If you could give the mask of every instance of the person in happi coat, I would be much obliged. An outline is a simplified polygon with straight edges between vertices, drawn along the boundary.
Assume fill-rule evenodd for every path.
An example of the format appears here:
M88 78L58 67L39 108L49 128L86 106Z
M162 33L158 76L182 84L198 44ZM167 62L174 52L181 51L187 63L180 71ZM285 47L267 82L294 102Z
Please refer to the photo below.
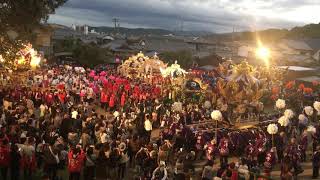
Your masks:
M203 151L205 142L203 135L203 132L201 131L197 133L196 138L197 138L196 143L197 156L196 157L197 159L201 159L202 155L203 155Z
M209 161L214 161L215 159L215 154L217 146L216 139L214 139L216 138L212 139L209 143L205 145L204 149L206 150L206 156Z
M124 85L124 89L127 93L128 92L131 90L131 86L130 83L126 82L126 84Z
M301 153L301 159L303 162L306 161L306 152L308 145L308 135L306 130L302 133L299 144L299 148Z
M317 147L320 143L319 144L320 140L320 128L319 126L315 126L316 130L316 131L311 133L312 141L313 151L316 151Z
M313 151L312 161L313 173L312 177L313 179L317 179L319 176L320 159L320 147L319 145L314 153Z
M135 85L133 91L133 97L136 101L139 97L140 95L140 87L137 85Z
M6 139L0 142L0 175L2 178L0 179L7 179L8 170L10 165L11 158L10 153L10 146L7 140Z
M252 142L252 140L249 140L249 144L247 145L245 149L245 153L247 158L247 160L251 162L251 161L255 160L257 150L256 147Z
M286 157L284 157L281 163L281 175L280 173L281 180L291 180L293 179L293 175L291 171L292 167L290 160L290 157L289 159L287 155Z
M278 161L281 162L283 158L284 150L286 146L287 142L287 138L285 132L280 132L279 136L275 136L277 137L276 140L277 144L276 142L276 147L277 151Z
M303 169L301 168L300 161L300 154L297 143L296 144L296 139L294 138L292 138L289 145L288 144L287 148L285 152L286 154L290 159L292 164L295 172L295 175L299 174L303 172Z
M80 180L80 177L83 166L84 166L85 158L86 157L84 151L79 147L71 147L71 149L68 153L68 164L69 180Z
M113 93L110 98L109 103L109 107L111 111L115 108L115 94Z
M257 139L256 137L256 142L257 156L258 164L261 165L263 164L265 157L266 152L265 151L266 141L266 137L262 134L258 134Z
M121 96L120 103L121 107L124 108L126 101L126 95L124 91Z
M229 141L227 137L225 136L224 135L220 141L219 146L220 162L220 164L228 164L229 148Z
M102 90L100 94L100 98L101 106L102 108L106 108L108 103L108 96L106 91L104 90Z
M264 164L264 171L266 175L266 176L270 176L270 174L277 161L277 157L276 148L274 147L272 148L271 149L271 150L266 153L266 156Z

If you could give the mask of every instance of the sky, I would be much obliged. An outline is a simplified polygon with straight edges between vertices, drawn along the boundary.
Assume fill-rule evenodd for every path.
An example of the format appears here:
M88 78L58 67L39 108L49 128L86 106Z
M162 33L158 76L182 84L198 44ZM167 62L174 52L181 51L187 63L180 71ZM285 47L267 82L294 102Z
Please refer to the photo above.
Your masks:
M112 18L118 18L120 27L139 28L158 28L172 30L204 31L220 33L225 32L250 30L256 30L274 28L290 28L307 24L320 22L320 0L68 0L66 4L56 10L55 14L50 15L49 22L71 26L72 24L81 25L86 24L92 26L113 26Z

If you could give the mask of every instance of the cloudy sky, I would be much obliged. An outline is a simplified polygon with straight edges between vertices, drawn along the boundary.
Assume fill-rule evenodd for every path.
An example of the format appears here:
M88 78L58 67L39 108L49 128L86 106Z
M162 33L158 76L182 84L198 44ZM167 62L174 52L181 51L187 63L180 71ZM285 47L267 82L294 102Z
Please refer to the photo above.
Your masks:
M95 26L112 26L112 19L117 17L120 21L120 26L135 28L139 27L150 28L162 28L170 30L174 30L181 29L182 23L184 30L208 31L213 32L231 32L234 26L236 31L261 29L270 28L290 28L294 26L320 22L320 0L69 0L64 6L57 9L56 14L50 16L49 22L71 26L71 24L75 24L79 25L84 24Z

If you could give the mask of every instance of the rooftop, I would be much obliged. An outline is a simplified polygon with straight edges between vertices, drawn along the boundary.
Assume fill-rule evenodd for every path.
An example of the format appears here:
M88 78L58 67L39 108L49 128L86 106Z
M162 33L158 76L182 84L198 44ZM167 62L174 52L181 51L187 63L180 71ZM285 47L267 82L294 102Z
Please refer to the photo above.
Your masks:
M287 69L293 71L314 71L317 69L313 68L310 68L298 66L277 66L282 69Z

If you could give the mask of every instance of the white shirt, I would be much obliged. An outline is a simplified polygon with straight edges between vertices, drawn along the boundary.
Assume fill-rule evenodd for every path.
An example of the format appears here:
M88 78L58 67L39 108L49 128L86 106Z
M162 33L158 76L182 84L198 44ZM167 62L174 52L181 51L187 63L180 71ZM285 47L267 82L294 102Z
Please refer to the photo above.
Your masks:
M71 114L71 116L73 119L77 119L78 113L77 111L73 111Z
M144 126L145 130L148 131L152 131L152 125L151 121L147 119L146 121L145 119Z

